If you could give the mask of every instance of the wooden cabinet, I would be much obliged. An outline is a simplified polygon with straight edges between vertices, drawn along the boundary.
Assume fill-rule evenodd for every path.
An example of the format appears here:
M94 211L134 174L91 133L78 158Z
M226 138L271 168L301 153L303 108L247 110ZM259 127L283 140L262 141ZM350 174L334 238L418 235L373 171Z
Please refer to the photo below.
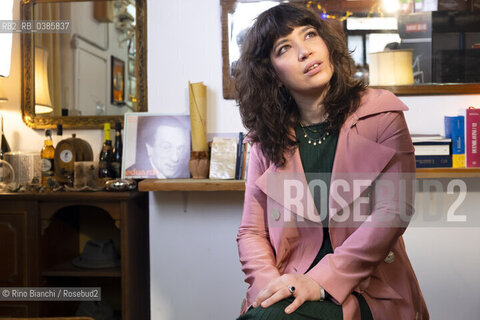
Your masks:
M102 302L112 307L117 317L123 320L135 319L149 319L150 308L149 283L148 195L144 193L119 193L99 192L89 193L75 192L69 193L39 193L0 194L0 276L0 287L102 287ZM74 316L80 302L11 302L1 301L0 306L0 317L14 316ZM88 240L102 241L112 239L121 259L120 267L101 269L88 269L75 267L72 263L73 259L79 256Z
M28 267L37 265L34 236L34 226L36 222L36 213L34 204L30 201L24 201L19 203L11 200L0 201L0 287L24 287L28 285L34 286L38 285L37 276L39 271ZM28 316L28 311L34 309L34 303L23 302L4 302L0 303L0 316Z

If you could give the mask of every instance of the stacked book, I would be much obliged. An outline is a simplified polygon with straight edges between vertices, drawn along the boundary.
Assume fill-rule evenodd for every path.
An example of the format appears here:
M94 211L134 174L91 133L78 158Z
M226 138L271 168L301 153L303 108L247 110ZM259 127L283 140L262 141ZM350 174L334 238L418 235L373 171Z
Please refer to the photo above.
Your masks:
M213 141L210 143L211 149L210 158L209 179L221 179L226 180L231 179L242 180L246 180L250 156L251 144L244 139L246 135L242 132L237 133L216 133L212 136L206 138Z
M465 125L464 127L465 120L464 116L444 116L445 132L445 137L452 139L452 168L464 168L466 163L465 162Z
M480 140L480 108L470 107L466 110L465 137L465 142L466 164L467 167L480 167Z
M446 138L440 135L432 135L412 134L412 140L415 150L416 168L423 168L446 167L452 167L452 151L451 147L452 141L450 138Z
M445 137L452 139L452 168L471 167L480 167L480 151L479 147L480 139L480 108L470 107L466 109L465 116L461 115L457 116L445 116Z
M245 141L244 140L244 135L241 131L239 134L237 150L237 157L236 164L235 179L240 180L246 180L248 172L248 165L250 156L250 152L251 144Z
M416 134L412 135L412 139L415 149L415 155L417 168L448 167L458 168L471 167L480 167L480 108L470 107L466 111L465 115L449 116L444 116L445 132L445 136L437 135L428 135Z

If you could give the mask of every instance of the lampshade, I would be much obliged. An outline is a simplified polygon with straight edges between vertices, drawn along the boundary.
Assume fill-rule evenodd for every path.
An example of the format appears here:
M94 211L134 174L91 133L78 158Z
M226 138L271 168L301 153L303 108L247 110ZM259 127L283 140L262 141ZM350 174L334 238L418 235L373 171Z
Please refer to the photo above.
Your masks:
M369 54L369 85L376 86L385 86L408 85L414 84L414 81L412 65L412 50L389 50L387 51L377 52Z
M35 50L35 114L48 113L53 111L50 95L48 79L48 55L47 51L41 48L36 47Z

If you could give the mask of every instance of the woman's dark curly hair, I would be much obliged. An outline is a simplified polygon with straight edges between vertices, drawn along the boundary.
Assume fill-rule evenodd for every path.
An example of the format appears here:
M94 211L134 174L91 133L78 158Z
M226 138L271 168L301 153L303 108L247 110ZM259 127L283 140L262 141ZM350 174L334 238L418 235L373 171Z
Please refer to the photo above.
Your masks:
M332 132L338 132L348 115L357 109L360 103L361 94L365 89L364 83L353 78L354 64L349 52L343 35L339 32L328 22L323 20L314 12L302 6L291 4L280 4L260 14L246 35L241 50L241 55L233 71L238 102L243 124L249 131L249 136L252 141L259 143L263 154L276 165L282 167L285 163L285 151L293 151L298 143L291 131L300 122L300 114L293 98L284 86L279 86L280 82L271 62L270 56L273 46L277 39L289 35L296 27L309 25L315 28L329 49L330 60L334 67L334 72L329 84L329 88L323 101L329 124L328 130Z

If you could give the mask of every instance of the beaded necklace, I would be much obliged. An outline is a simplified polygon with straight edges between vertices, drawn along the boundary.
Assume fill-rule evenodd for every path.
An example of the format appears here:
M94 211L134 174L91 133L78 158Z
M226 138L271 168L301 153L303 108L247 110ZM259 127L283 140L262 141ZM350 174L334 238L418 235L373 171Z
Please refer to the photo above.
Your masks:
M326 131L318 138L313 138L308 135L307 130L315 134L320 133L320 132L321 131L312 129L307 126L304 126L300 121L300 125L304 133L304 138L306 138L309 144L313 144L313 146L316 146L322 144L322 142L326 140L326 138L331 134L327 131Z

